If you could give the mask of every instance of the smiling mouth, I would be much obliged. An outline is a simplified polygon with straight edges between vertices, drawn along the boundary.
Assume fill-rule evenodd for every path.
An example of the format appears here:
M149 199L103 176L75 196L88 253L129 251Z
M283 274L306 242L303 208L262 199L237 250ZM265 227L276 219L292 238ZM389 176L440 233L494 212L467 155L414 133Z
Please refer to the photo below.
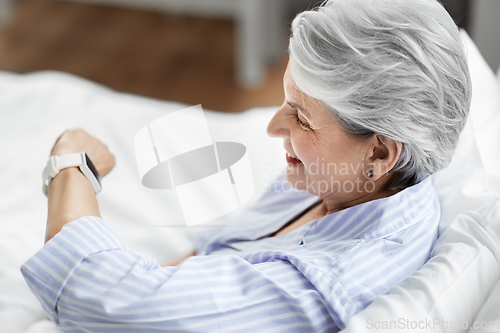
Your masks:
M303 164L301 160L296 157L291 155L287 152L286 154L286 158L289 165L294 166L298 166Z

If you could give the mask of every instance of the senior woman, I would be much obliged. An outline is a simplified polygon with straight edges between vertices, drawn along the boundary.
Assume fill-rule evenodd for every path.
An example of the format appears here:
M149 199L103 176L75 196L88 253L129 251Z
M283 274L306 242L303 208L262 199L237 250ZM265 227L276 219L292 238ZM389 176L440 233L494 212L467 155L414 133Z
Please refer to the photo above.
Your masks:
M46 246L21 267L24 276L51 319L66 331L119 332L131 331L206 332L273 331L304 332L336 331L344 327L350 317L370 304L376 296L383 293L425 263L436 238L440 213L439 204L429 175L448 165L467 116L470 102L470 79L458 28L436 0L329 0L317 9L300 14L293 22L289 64L284 77L285 101L269 124L267 133L283 139L288 164L286 172L270 186L259 202L242 212L233 226L209 235L198 235L195 242L197 253L178 265L163 267L147 256L128 251L101 220L94 190L86 176L76 168L63 169L50 181ZM52 155L63 155L85 151L102 177L114 167L114 159L105 145L81 130L71 130L64 133L55 144Z

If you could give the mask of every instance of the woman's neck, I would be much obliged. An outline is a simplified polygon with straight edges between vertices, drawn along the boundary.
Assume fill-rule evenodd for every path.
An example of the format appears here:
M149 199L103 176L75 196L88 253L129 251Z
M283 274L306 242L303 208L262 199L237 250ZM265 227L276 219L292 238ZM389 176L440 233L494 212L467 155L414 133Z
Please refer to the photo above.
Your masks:
M384 177L375 182L375 190L370 192L363 192L351 194L347 194L344 196L339 196L338 193L333 193L329 196L324 197L322 202L320 203L321 209L323 216L357 205L367 202L391 196L401 191L403 189L390 190L386 190L385 186L388 180L389 179Z

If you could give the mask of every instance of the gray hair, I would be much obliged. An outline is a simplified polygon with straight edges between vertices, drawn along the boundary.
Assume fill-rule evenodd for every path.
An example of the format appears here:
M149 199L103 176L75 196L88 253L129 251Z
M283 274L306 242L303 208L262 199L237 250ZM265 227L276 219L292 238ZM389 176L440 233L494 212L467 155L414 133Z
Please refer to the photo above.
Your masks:
M296 85L301 91L324 104L338 120L343 129L357 137L370 138L377 133L403 143L402 153L394 168L387 189L405 188L414 184L449 164L469 112L471 96L471 83L464 46L458 28L440 3L435 0L327 0L319 8L301 13L294 19L289 47L291 73Z

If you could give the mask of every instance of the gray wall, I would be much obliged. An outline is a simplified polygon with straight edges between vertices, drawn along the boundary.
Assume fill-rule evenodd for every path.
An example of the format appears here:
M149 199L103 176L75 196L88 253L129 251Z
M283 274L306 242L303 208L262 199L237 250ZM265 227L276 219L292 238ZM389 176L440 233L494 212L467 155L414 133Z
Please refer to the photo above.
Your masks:
M500 66L500 0L472 0L471 17L469 33L471 37L478 47L483 56L494 72L497 72Z

